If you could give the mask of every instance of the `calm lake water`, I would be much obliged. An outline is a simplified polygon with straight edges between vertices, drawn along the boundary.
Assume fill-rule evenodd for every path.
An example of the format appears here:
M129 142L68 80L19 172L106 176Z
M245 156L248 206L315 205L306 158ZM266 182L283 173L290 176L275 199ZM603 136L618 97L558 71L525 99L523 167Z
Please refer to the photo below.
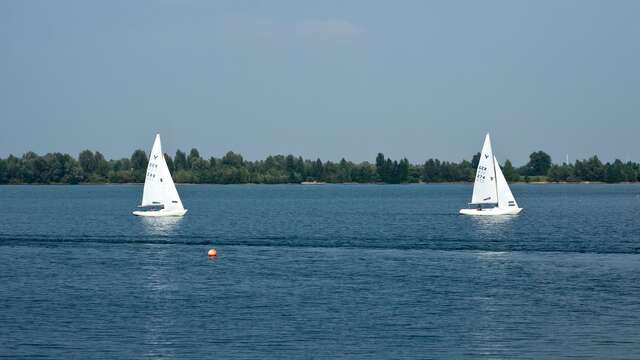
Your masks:
M407 358L532 359L547 358L640 359L640 185L515 185L511 187L524 212L514 217L480 218L457 216L457 211L471 199L471 185L455 185L423 185L229 186L185 185L178 189L189 212L183 219L145 219L130 215L141 198L142 186L0 186L0 357L105 358ZM211 261L205 254L214 245L220 255Z

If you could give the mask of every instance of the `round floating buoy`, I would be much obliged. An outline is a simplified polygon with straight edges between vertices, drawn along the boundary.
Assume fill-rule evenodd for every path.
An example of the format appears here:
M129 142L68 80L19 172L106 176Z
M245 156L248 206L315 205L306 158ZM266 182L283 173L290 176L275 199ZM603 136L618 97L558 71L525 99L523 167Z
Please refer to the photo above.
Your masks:
M213 257L217 256L217 252L215 248L213 248L208 250L208 255L209 257Z

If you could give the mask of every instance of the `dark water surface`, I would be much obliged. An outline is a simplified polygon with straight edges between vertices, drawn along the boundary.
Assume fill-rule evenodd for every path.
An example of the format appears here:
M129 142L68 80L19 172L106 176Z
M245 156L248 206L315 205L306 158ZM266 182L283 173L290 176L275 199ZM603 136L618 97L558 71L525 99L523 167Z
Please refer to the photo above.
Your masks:
M640 359L640 185L513 185L513 192L525 211L519 216L496 218L460 217L456 212L470 200L471 185L196 186L178 187L189 213L182 219L144 219L130 215L141 196L142 186L0 186L0 357L105 358L407 358L531 359L548 358ZM214 245L220 256L210 261L205 252Z

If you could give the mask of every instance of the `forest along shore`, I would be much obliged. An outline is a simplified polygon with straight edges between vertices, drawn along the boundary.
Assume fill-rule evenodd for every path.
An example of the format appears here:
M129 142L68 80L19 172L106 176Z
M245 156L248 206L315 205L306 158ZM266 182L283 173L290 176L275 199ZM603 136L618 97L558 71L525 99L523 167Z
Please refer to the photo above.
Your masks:
M392 160L379 152L373 164L366 161L357 163L343 159L337 162L304 159L300 156L286 155L268 156L265 160L247 161L239 154L230 151L220 158L212 157L205 159L201 157L197 149L192 149L188 155L178 149L173 157L165 153L165 159L176 183L189 184L320 184L324 183L357 184L447 183L473 182L480 153L476 153L471 159L458 162L441 161L437 159L429 159L421 163L410 163L408 159ZM148 159L144 150L135 150L130 158L106 160L100 152L85 150L80 153L77 159L68 154L50 153L42 156L30 151L19 157L11 155L0 160L0 184L105 184L144 183ZM640 181L640 163L618 160L604 163L596 156L571 163L554 164L550 156L542 150L530 154L528 163L516 168L508 159L500 166L508 182L541 183L634 183Z

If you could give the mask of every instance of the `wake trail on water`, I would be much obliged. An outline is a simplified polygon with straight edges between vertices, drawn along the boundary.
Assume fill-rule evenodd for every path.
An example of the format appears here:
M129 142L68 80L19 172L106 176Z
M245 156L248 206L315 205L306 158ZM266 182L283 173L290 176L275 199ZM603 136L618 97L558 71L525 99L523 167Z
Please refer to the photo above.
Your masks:
M506 244L504 240L492 239L486 239L481 241L457 238L428 239L409 237L399 238L345 237L336 238L322 237L276 236L248 237L225 237L197 236L189 235L187 239L182 239L178 236L164 236L160 235L129 237L118 235L109 236L77 235L79 236L33 235L25 236L4 234L0 234L0 246L27 246L36 244L44 246L57 246L87 244L120 245L166 245L189 246L233 246L312 249L311 248L327 249L404 250L464 251L513 252L535 253L618 254L640 254L640 247L634 247L611 249L603 249L595 247L571 248L563 248L539 245L535 246L530 243L518 242Z

